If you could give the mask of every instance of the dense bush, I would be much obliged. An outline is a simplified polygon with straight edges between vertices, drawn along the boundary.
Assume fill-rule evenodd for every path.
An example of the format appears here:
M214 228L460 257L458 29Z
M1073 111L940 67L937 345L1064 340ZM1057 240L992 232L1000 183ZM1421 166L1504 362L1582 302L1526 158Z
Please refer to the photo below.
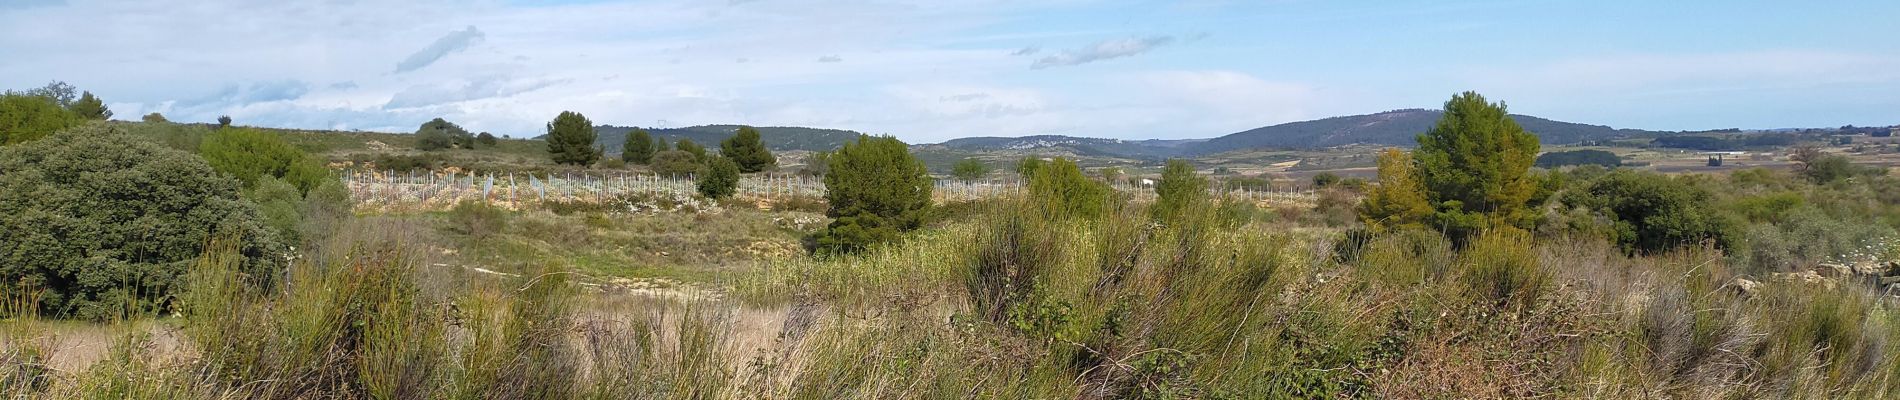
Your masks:
M104 102L88 91L85 91L82 96L67 107L71 111L86 120L108 120L114 114L102 103Z
M1712 240L1717 246L1726 247L1736 244L1734 223L1716 211L1709 191L1698 185L1653 173L1618 170L1597 179L1571 196L1566 203L1594 210L1614 221L1614 240L1630 251L1656 253L1684 246L1693 246Z
M733 136L726 139L720 143L722 156L730 159L738 165L740 171L748 173L761 172L776 165L776 158L762 141L759 131L749 126L741 126Z
M699 175L696 184L697 192L703 196L715 199L722 199L731 197L736 191L737 184L739 180L740 167L731 159L722 155L714 157L709 161L704 172Z
M924 165L911 154L907 145L894 137L861 136L857 141L846 144L827 158L829 167L824 179L827 188L826 199L830 207L826 214L834 219L816 238L818 250L826 252L853 252L897 239L899 233L919 228L931 203L932 182Z
M699 163L703 163L708 159L708 154L705 148L686 138L682 138L675 144L676 150L690 154L694 157L695 162Z
M952 176L958 180L967 183L975 182L988 174L990 170L988 166L980 160L972 158L966 158L955 163L952 168Z
M576 112L564 111L547 124L545 140L552 160L558 164L585 166L593 164L601 158L603 150L595 145L597 135L593 123L584 116Z
M239 243L245 271L267 282L281 261L279 240L265 227L254 205L239 198L239 182L220 175L198 157L130 137L115 128L92 126L57 133L57 140L38 141L0 150L0 281L47 290L39 308L53 314L100 319L130 309L152 309L170 293L188 266L214 238L224 238Z
M314 158L287 143L277 134L260 130L241 128L219 130L208 135L200 145L199 154L217 171L237 178L248 187L254 186L261 178L272 177L284 180L297 188L299 194L306 193L326 181L333 179L332 174Z
M16 144L37 139L57 131L81 124L84 120L79 115L64 108L53 98L8 92L0 95L0 145Z
M1433 211L1432 207L1420 182L1410 155L1399 149L1386 149L1377 157L1379 185L1369 192L1358 208L1362 223L1375 232L1403 228L1424 228Z
M697 173L701 168L698 158L686 151L670 150L657 153L652 159L651 168L656 174L672 177L685 176Z
M414 134L417 142L417 148L426 151L431 151L455 148L470 149L474 147L475 140L471 133L460 126L440 118L436 118L421 125Z
M1606 167L1617 167L1622 165L1620 157L1613 153L1601 150L1572 150L1546 153L1537 157L1534 165L1541 168L1556 168L1566 166L1595 165Z
M1039 205L1041 211L1047 215L1058 217L1070 216L1081 217L1098 217L1108 210L1115 194L1112 188L1103 183L1096 181L1085 176L1073 161L1058 157L1039 167L1033 168L1034 175L1029 178L1028 191L1029 198ZM1201 195L1198 193L1179 191L1184 195L1188 194ZM1183 187L1192 183L1183 181Z

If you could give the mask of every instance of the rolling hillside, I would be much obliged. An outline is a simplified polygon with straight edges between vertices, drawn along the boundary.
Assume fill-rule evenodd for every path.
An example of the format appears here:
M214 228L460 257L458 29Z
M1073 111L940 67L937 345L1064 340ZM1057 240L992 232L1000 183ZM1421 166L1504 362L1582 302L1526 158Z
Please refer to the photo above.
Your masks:
M1357 143L1402 146L1415 145L1415 136L1429 130L1442 115L1442 110L1408 109L1364 115L1336 117L1269 126L1222 136L1191 146L1188 154L1211 154L1243 149L1269 147L1278 148L1321 148ZM1613 128L1606 126L1572 123L1514 114L1513 118L1523 127L1537 135L1544 144L1567 144L1587 140L1593 140L1659 136L1665 132Z
M968 151L990 151L1044 149L1060 149L1077 154L1132 158L1162 158L1182 155L1189 146L1205 140L1199 139L1169 140L1165 139L1131 140L1092 138L1052 135L1037 135L1021 137L975 137L954 139L939 144L947 148Z

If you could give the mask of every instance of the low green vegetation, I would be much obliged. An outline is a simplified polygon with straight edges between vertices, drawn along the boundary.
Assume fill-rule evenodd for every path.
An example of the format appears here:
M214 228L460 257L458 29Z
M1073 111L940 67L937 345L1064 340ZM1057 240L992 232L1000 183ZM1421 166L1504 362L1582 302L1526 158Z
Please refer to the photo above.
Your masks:
M1593 165L1605 167L1617 167L1622 165L1621 158L1611 152L1600 150L1585 149L1581 150L1560 151L1545 153L1537 157L1534 165L1540 168L1554 169L1560 167L1570 166Z

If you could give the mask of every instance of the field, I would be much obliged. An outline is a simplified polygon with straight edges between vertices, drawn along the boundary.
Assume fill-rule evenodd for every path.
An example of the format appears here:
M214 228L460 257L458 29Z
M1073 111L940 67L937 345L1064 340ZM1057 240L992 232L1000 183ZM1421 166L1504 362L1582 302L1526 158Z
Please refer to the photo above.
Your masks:
M1784 156L1732 161L1716 169L1698 154L1601 146L1641 165L1614 172L1581 168L1532 172L1563 182L1528 229L1501 227L1467 235L1415 228L1371 229L1357 205L1380 192L1376 148L1349 147L1313 152L1263 151L1189 160L1206 189L1175 192L1126 182L1182 179L1136 161L1090 161L1127 167L1130 176L1105 184L1078 174L1071 185L1103 185L1099 204L1037 194L1051 182L993 173L1012 189L934 198L916 231L855 254L813 252L832 219L822 180L784 170L745 176L735 197L714 199L696 194L691 180L637 181L645 167L561 167L546 161L540 141L504 140L492 148L423 152L401 134L282 131L272 133L331 167L347 189L349 212L320 224L308 213L295 258L277 278L248 274L235 247L214 242L192 261L179 291L159 308L131 307L106 319L78 320L37 313L35 290L10 291L0 358L0 385L11 397L156 398L1518 398L1530 397L1885 398L1900 395L1900 326L1883 278L1897 274L1900 182L1883 174L1894 154L1848 146L1824 148L1865 169L1841 181L1812 181ZM1636 250L1608 217L1585 205L1612 200L1600 183L1632 176L1706 190L1697 204L1737 224L1721 235L1657 251ZM196 152L210 127L120 123L133 139ZM599 176L540 187L468 183L469 175ZM1253 191L1237 177L1301 188L1294 194ZM1320 172L1371 180L1313 187ZM383 162L414 162L422 175L390 174ZM998 153L992 164L1023 156Z

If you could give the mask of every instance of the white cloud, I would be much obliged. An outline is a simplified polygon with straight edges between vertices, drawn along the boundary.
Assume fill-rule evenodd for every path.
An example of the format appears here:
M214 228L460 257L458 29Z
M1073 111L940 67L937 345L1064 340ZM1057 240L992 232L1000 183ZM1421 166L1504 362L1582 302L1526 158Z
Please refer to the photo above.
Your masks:
M1712 91L1900 82L1900 56L1800 50L1764 51L1693 54L1632 54L1568 59L1516 69L1483 68L1473 72L1470 80L1484 86L1526 92L1602 93L1607 92Z
M1172 36L1152 36L1148 37L1112 39L1099 42L1082 48L1065 51L1036 60L1030 67L1038 69L1059 66L1071 66L1099 61L1138 55L1169 44L1177 40Z
M474 26L468 26L465 30L455 31L439 38L431 44L412 54L397 64L394 72L399 73L417 70L432 64L451 54L465 50L484 39L485 35Z

